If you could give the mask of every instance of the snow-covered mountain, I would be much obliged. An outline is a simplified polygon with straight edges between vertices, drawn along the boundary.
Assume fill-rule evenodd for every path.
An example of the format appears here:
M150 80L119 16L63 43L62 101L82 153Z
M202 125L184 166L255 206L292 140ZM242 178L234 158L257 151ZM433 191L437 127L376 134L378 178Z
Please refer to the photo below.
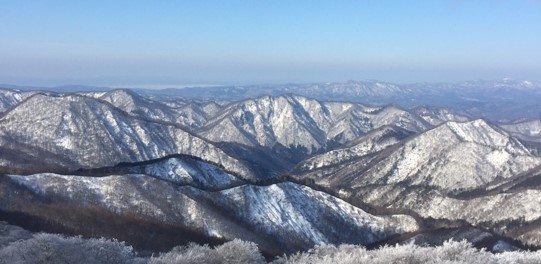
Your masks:
M381 150L367 148L339 149L313 157L298 165L295 178L312 180L315 184L329 189L344 199L353 203L368 204L382 210L415 214L424 219L433 219L455 225L461 226L465 223L490 229L496 232L531 245L541 246L541 234L538 223L541 218L538 207L539 199L539 181L541 173L541 157L532 154L518 140L502 130L480 119L461 123L455 122L447 122L433 129L389 145ZM361 147L372 146L362 142Z
M214 102L197 102L183 103L181 106L173 107L164 103L146 98L130 90L124 89L117 89L102 94L98 93L94 93L98 98L106 101L118 108L135 116L153 120L169 122L177 124L190 129L198 128L204 124L209 118L217 113L221 109L220 105Z
M390 184L366 186L357 189L349 194L349 198L354 200L361 199L365 203L393 210L406 210L413 212L424 218L436 219L450 221L462 221L472 225L481 227L536 247L541 246L541 235L539 223L541 216L539 208L540 198L539 184L540 172L538 167L537 172L527 173L518 178L525 178L516 184L507 185L505 189L496 189L496 191L484 191L482 188L471 194L451 195L441 190L424 186L410 186L403 184Z
M374 216L337 198L323 192L317 191L305 186L287 182L265 186L247 185L223 191L219 193L201 193L220 207L234 213L236 217L254 229L272 236L277 233L281 233L286 236L279 238L279 243L290 244L337 244L346 241L354 241L361 244L368 244L386 239L392 234L397 234L416 231L418 227L413 217L402 215L386 215Z
M541 120L537 119L535 120L531 120L500 125L500 127L517 137L527 140L541 142Z
M57 226L91 235L103 235L107 228L99 225L116 218L115 223L131 222L131 224L145 223L176 230L172 235L188 238L193 236L206 241L240 238L258 243L261 249L270 253L291 252L302 249L307 249L317 244L330 243L353 243L368 244L386 239L397 234L416 231L418 226L414 218L404 215L374 216L331 195L292 183L282 183L265 186L245 185L216 192L187 186L181 186L159 179L139 174L98 177L68 176L47 173L25 176L0 176L0 191L4 194L1 198L0 210L7 213L23 215L28 219L42 219ZM100 215L101 219L85 218L90 215ZM136 235L124 234L125 238L132 239ZM196 173L189 176L195 178L203 175ZM183 167L186 172L190 173L189 167ZM145 229L138 232L145 234Z
M0 88L0 113L4 112L8 110L28 97L36 93L36 92L29 91L25 92L21 91Z
M192 99L235 100L240 100L259 97L264 95L279 96L289 94L296 94L313 97L323 100L342 100L347 101L362 98L366 98L363 102L369 102L376 103L374 99L387 97L412 92L396 84L377 81L349 81L344 83L319 83L297 84L261 85L231 86L191 87L175 90L167 89L162 91L158 90L145 90L146 93L157 96L164 94L168 96L174 95Z
M346 147L333 150L324 153L310 158L303 161L297 165L296 171L309 171L325 167L335 170L341 167L339 165L364 156L375 153L401 141L415 133L408 130L394 126L383 126L369 132L369 133L348 143Z
M192 130L198 129L199 128L206 124L208 120L220 113L223 107L219 104L215 102L212 101L208 102L191 102L184 105L175 110L178 114L176 122L185 126Z
M90 175L88 176L105 175L142 174L176 184L182 186L191 186L207 190L219 190L226 189L242 185L247 183L246 179L226 171L218 164L213 164L209 162L193 156L183 155L172 155L160 159L130 163L125 162L114 166L90 169L77 171L78 175Z
M276 97L266 96L231 104L223 109L220 114L213 117L201 128L195 132L215 142L234 142L251 146L262 146L272 148L279 146L301 150L307 155L337 145L345 143L366 133L373 129L386 125L393 125L417 132L425 130L431 126L421 118L407 111L393 106L385 107L366 106L358 104L337 102L323 102L300 96L287 95Z
M221 165L230 171L249 178L254 176L241 161L234 159L212 144L169 123L156 122L134 117L108 103L88 97L77 95L53 96L36 94L5 114L0 120L0 145L3 150L0 154L0 166L14 171L19 170L23 172L42 171L49 169L64 169L69 170L109 166L122 162L130 162L150 160L173 154L189 154Z
M436 126L449 121L461 122L465 122L471 120L466 116L460 115L450 111L444 108L435 108L419 107L415 107L412 111L418 115L427 122L434 126Z
M525 80L502 79L493 81L471 81L455 83L430 83L396 84L378 81L352 81L337 83L288 84L268 85L228 86L210 87L197 87L174 90L147 90L146 92L157 97L168 97L173 95L193 99L217 99L233 101L253 98L265 95L278 96L289 94L295 94L325 101L343 101L384 105L394 104L407 108L426 106L450 109L454 112L474 118L483 118L493 121L511 121L521 118L539 118L541 94L541 83Z
M445 123L433 129L422 133L397 145L392 146L374 154L355 159L338 171L333 170L317 169L306 173L301 177L309 177L326 186L347 186L354 188L371 184L380 184L403 183L411 185L420 185L437 187L447 191L452 191L473 189L485 185L498 178L508 178L529 170L534 167L541 164L541 158L533 155L516 139L512 137L502 130L492 126L481 119L462 123L452 122Z
M5 110L0 116L0 220L15 220L37 230L52 230L64 233L114 237L155 252L192 241L203 243L220 243L237 238L255 242L269 255L308 249L315 245L353 243L375 246L392 241L438 241L453 234L471 241L491 241L491 247L509 238L541 247L541 212L539 205L541 174L539 121L519 121L494 124L472 117L508 99L493 96L480 103L491 88L515 99L519 91L535 99L538 84L506 81L500 83L472 82L458 85L457 92L445 84L403 86L373 81L260 87L216 87L193 91L198 100L179 99L173 90L168 98L149 91L143 95L125 89L69 94L26 92L0 90L0 106ZM205 96L231 90L227 100L267 91L269 95L234 102L210 101ZM394 104L381 106L352 102L361 98L373 103L392 99L413 106L408 110ZM432 107L426 100L454 104L452 108ZM349 101L321 100L339 94ZM475 93L470 89L484 86ZM318 100L291 93L308 95Z
M167 105L147 99L130 90L124 89L119 89L106 92L107 93L99 94L98 98L108 102L120 109L135 116L156 120L160 120L162 121L176 123L177 116L178 114L169 107Z
M536 153L537 155L541 155L541 120L537 119L533 120L519 121L509 123L502 124L498 125L515 137L521 140L524 145L529 148L532 153Z

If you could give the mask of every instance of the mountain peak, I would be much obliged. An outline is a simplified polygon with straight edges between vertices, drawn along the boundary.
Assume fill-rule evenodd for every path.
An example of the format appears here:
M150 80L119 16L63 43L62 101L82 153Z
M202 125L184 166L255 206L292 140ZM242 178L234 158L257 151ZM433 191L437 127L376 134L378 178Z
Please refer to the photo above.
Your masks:
M473 189L488 183L498 178L508 178L520 172L524 172L541 164L541 158L532 155L519 141L482 120L478 119L466 122L447 122L433 129L423 132L368 156L359 155L350 163L348 157L364 151L346 152L337 157L348 161L348 163L328 169L323 168L301 173L300 177L317 179L322 184L328 186L338 185L345 186L365 186L369 184L391 184L406 183L412 185L434 186L446 191L452 191L460 189ZM327 162L315 160L307 168L319 168L322 163L324 167ZM337 151L332 151L324 155L331 155Z
M38 94L28 99L13 109L0 119L0 145L11 149L0 152L0 165L16 159L13 163L29 170L40 170L38 161L44 156L54 157L63 165L63 169L75 170L73 169L110 166L120 162L131 162L155 159L174 154L188 154L222 165L229 170L247 177L255 176L242 163L226 154L220 149L203 139L193 135L172 124L134 117L108 103L92 98L75 94L60 96L53 96ZM36 162L31 167L19 163L22 158L17 155Z
M385 125L394 124L412 131L421 131L431 126L415 114L395 106L387 107L372 107L346 102L332 102L320 101L297 95L288 94L279 96L266 96L238 102L230 105L219 115L211 119L199 132L204 136L213 141L235 142L252 146L274 147L278 145L288 148L296 148L304 150L306 155L331 147L336 147L364 134L371 130Z
M509 141L510 139L508 134L502 130L497 129L490 125L483 119L477 119L472 121L462 122L458 122L450 121L445 123L445 127L451 130L460 140L464 141L477 143L487 145L491 145L501 147L505 146Z

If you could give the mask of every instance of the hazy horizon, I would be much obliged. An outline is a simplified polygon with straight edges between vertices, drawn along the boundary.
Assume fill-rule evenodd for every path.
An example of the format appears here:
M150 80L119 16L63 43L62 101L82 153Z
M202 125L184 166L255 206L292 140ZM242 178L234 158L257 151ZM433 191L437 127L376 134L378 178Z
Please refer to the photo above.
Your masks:
M372 79L396 83L433 82L455 82L480 79L495 80L505 78L541 81L541 35L541 2L530 0L518 1L416 1L386 3L373 1L316 2L312 1L239 1L155 2L151 4L138 1L92 2L50 1L5 2L0 17L0 60L0 83L33 86L51 86L74 84L116 87L129 85L136 86L238 85L321 82L337 82Z
M36 89L48 89L68 87L75 87L79 86L84 87L89 87L111 89L146 89L150 90L171 89L196 88L222 87L235 86L244 86L249 87L254 86L269 86L292 85L318 84L329 83L345 83L353 81L356 82L375 82L392 84L397 85L435 84L457 84L471 82L496 82L510 80L514 82L533 82L534 85L541 85L541 81L535 80L517 79L504 77L506 78L494 79L474 79L468 80L452 81L400 82L390 82L383 80L370 79L360 80L349 80L310 82L278 82L274 83L270 82L264 83L222 83L210 84L206 83L196 84L181 83L177 84L125 84L111 85L76 83L68 83L50 84L48 85L40 83L33 84L7 83L0 83L0 88L29 90Z

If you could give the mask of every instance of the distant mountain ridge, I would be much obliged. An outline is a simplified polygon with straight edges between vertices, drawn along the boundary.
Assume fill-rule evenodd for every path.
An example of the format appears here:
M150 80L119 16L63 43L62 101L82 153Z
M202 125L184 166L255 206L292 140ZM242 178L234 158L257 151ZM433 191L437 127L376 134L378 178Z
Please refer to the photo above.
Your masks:
M141 92L159 97L175 96L193 99L217 99L234 101L258 97L265 95L278 96L289 94L295 94L325 101L342 101L380 105L395 104L405 108L424 106L443 108L448 108L459 114L467 115L473 118L484 118L494 121L510 121L522 118L541 118L541 106L537 103L541 98L541 83L525 80L502 79L494 81L472 81L453 83L430 83L396 84L371 80L367 81L354 81L331 83L292 84L227 86L174 89L161 91L157 90L146 90Z
M541 82L525 80L516 80L505 78L500 80L484 81L480 80L452 83L431 82L407 84L396 84L374 80L339 82L295 84L253 85L190 87L175 89L133 89L146 97L151 97L157 101L169 101L173 98L188 100L206 100L235 101L258 97L266 95L275 96L294 94L324 101L343 101L367 104L377 104L381 105L394 104L404 108L412 108L422 106L451 109L457 114L466 115L472 118L484 118L494 121L503 121L507 122L523 118L541 118L541 107L538 103L541 99ZM42 88L6 85L0 87L22 90L45 90L62 93L71 92L106 92L112 88L80 85L70 85Z

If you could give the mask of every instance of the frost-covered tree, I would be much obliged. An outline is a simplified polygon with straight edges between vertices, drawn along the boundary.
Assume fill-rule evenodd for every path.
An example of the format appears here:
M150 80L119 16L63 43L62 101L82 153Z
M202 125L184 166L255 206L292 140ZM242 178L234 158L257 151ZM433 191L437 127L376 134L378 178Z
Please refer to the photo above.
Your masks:
M192 264L215 263L241 264L246 263L265 263L265 261L257 247L254 243L236 239L219 246L218 246L213 249L206 245L189 244L188 246L178 247L169 252L156 257L152 257L149 263L154 264Z
M0 264L53 263L91 263L180 264L241 264L248 263L255 264L266 263L256 244L236 239L215 247L204 245L191 244L175 247L171 251L147 258L137 257L135 253L131 247L115 240L102 239L88 239L43 233L33 234L23 229L0 222ZM509 263L520 264L533 264L541 263L541 251L535 252L507 252L495 254L474 248L471 244L465 241L446 241L441 246L429 247L412 244L382 247L374 250L367 250L364 246L354 245L320 245L308 251L277 258L271 264L325 264L329 263L344 264L385 264L389 263L412 264L422 263L433 264L459 264L484 263L505 264Z
M135 256L134 252L130 246L126 246L123 242L119 242L114 240L100 239L84 239L80 237L67 237L60 235L39 233L35 235L30 239L15 241L0 250L0 263L10 264L25 263L127 263L145 263L145 259L140 259Z
M541 262L541 252L507 252L495 254L486 251L473 248L470 243L463 241L459 242L453 241L447 241L443 245L435 247L424 247L411 244L406 245L388 246L373 250L367 250L361 246L344 245L338 246L319 246L309 251L279 258L272 263L277 264L324 264L328 263L347 264L357 264L361 263L380 264L392 263L409 264L425 263L430 264L462 264L485 263L505 264L510 263L532 264Z
M0 222L0 248L4 247L8 245L13 242L20 240L27 239L31 238L33 236L32 233L19 227L7 224L6 222Z

